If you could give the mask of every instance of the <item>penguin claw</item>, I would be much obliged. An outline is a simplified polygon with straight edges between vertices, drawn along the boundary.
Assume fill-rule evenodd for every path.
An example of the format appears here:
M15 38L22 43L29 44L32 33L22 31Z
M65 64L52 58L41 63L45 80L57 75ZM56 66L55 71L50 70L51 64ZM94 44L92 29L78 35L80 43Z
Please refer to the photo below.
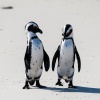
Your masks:
M55 85L63 86L64 85L60 82L57 82Z

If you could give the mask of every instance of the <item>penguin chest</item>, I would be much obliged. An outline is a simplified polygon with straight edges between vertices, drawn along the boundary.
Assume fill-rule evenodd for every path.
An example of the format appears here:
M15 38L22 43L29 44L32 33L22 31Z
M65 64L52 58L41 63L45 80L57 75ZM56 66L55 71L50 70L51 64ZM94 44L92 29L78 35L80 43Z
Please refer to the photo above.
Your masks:
M73 66L74 54L74 45L72 39L67 39L69 40L65 39L67 40L62 41L60 52L60 55L58 67L58 72L63 76L70 76L73 72L74 71L72 67Z
M31 68L40 68L42 66L43 60L43 46L41 42L42 41L36 40L38 41L34 40L36 41L32 41L31 52Z

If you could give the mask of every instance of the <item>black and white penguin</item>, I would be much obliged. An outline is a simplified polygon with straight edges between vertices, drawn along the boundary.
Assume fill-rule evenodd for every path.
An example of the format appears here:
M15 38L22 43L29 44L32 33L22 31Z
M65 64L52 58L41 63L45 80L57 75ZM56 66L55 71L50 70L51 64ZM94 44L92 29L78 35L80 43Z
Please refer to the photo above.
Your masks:
M32 85L30 86L34 85L35 81L36 82L36 86L40 88L46 87L41 85L40 84L39 79L40 79L43 69L43 61L44 63L45 71L48 71L49 70L50 62L49 57L45 50L44 49L42 42L37 36L36 33L38 32L42 34L43 33L41 29L39 27L35 22L30 22L28 23L27 23L25 27L27 38L27 46L25 55L24 59L26 71L25 70L26 74L26 78L25 87L24 85L23 89L28 89L30 88L29 85Z
M58 57L58 66L57 68L58 80L56 84L56 85L63 86L61 82L61 78L62 79L66 80L64 81L69 83L68 86L70 88L75 88L75 86L73 84L74 66L75 58L76 55L78 66L78 72L80 72L81 66L81 60L75 44L74 42L73 35L73 29L71 25L69 24L68 24L64 26L62 30L63 31L62 34L63 38L60 45L59 44L58 48L55 53L53 57L52 64L52 69L54 72L56 60Z

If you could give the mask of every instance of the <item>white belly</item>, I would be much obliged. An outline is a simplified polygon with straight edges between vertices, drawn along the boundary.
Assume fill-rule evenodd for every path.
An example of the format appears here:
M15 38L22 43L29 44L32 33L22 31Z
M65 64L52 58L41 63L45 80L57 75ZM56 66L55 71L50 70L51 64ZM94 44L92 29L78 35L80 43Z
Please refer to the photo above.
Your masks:
M41 68L43 61L43 46L41 42L42 41L37 40L39 39L35 39L32 41L31 54L31 60L30 65L31 69L28 71L28 75L34 79L35 77L39 77L42 73L42 68Z
M63 76L64 79L68 79L68 76L71 76L73 74L74 70L72 67L73 66L74 54L74 48L73 50L74 45L72 40L70 39L62 41L60 55L59 62L59 66L57 70L60 75Z

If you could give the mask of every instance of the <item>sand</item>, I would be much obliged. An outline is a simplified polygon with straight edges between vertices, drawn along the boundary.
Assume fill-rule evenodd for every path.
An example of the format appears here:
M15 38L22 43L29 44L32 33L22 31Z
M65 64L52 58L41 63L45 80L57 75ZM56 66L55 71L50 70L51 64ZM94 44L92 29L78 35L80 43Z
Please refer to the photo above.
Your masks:
M100 45L99 47L100 41L100 1L98 0L0 0L0 100L100 100ZM63 85L63 87L55 86L55 84L57 80L57 76L56 69L52 73L51 66L48 72L43 71L43 73L40 80L41 84L47 86L47 88L45 89L40 89L36 87L34 87L31 89L27 90L23 90L22 87L24 86L25 78L25 71L24 60L23 60L25 52L27 39L25 33L24 27L27 22L29 22L30 21L35 21L43 31L43 34L37 34L38 36L42 41L45 49L50 57L50 63L52 60L52 56L53 58L54 53L61 41L62 27L66 24L70 24L73 26L74 40L81 58L82 64L82 68L80 73L78 73L77 67L77 63L75 63L75 68L74 83L77 87L77 89L68 89L68 84L63 81L62 79Z

